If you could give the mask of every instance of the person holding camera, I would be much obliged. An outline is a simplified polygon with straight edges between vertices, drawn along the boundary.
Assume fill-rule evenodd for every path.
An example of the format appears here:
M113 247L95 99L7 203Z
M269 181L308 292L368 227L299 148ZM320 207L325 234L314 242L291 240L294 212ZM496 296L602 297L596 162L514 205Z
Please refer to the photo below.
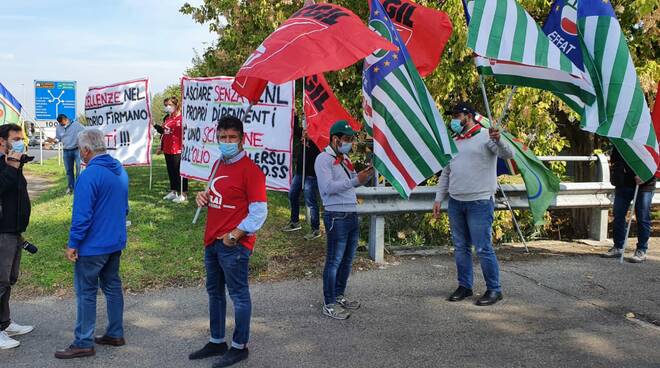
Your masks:
M23 326L11 321L9 303L11 292L11 286L17 282L21 255L21 248L24 242L21 235L27 228L29 221L31 208L26 179L23 174L22 167L27 158L25 154L25 145L22 128L15 124L0 125L0 349L8 349L17 347L21 343L11 337L28 333L33 330L34 326Z
M123 312L124 306L122 283L119 272L121 254L126 245L127 239L126 218L128 211L129 178L121 163L107 153L104 133L97 128L83 130L77 138L81 157L87 168L79 177L74 192L72 217L66 258L74 263L74 284L77 302L77 317L73 342L69 347L54 353L57 359L69 359L96 355L94 345L124 346ZM108 323L104 335L95 338L97 292L100 286L106 298Z
M81 167L80 160L80 156L78 151L77 138L79 133L86 128L77 121L72 121L64 114L60 114L57 118L58 125L56 125L56 139L62 144L63 154L63 160L67 177L67 194L72 194L75 185L76 179L80 174Z

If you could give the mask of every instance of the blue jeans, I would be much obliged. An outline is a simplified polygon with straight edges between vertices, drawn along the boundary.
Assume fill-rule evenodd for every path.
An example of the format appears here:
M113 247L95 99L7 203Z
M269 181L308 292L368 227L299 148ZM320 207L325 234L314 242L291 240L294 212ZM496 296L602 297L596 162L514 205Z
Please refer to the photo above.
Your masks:
M492 225L494 218L494 200L459 201L450 197L448 211L452 240L455 247L455 258L459 285L469 289L473 288L472 244L474 245L477 253L488 290L501 292L501 287L499 279L499 267L492 243Z
M209 310L211 337L210 342L221 343L225 341L226 298L225 291L226 286L234 306L235 329L233 335L232 346L236 348L244 348L249 341L250 323L252 307L248 281L248 268L250 253L248 249L240 245L229 247L225 246L221 240L217 240L205 249L205 266L207 275L206 286L209 299Z
M311 225L313 230L319 230L320 226L319 205L318 207L317 197L318 189L317 178L313 176L306 176L305 180L304 197L306 205L310 209L311 219ZM293 179L289 193L289 199L291 211L291 222L299 222L299 199L302 188L302 175L296 174Z
M327 251L323 277L323 283L324 301L326 305L335 304L337 296L344 295L350 273L358 244L359 236L359 221L356 213L334 212L326 211L324 214L324 223L327 235Z
M75 185L76 180L80 173L81 167L81 160L79 151L76 147L76 149L67 150L63 150L63 160L68 182L68 188L73 190ZM74 167L75 169L75 176L74 173Z
M100 285L106 299L108 323L105 335L115 338L124 337L123 322L123 315L124 303L121 280L119 274L121 251L106 255L92 256L80 256L74 266L74 283L77 301L77 317L75 329L75 338L73 345L80 348L89 348L94 346L93 338L95 329L97 292Z
M614 246L621 250L625 241L627 223L626 218L627 213L634 196L635 187L616 187L615 192L613 211L614 218L613 223L613 234ZM652 200L654 191L646 192L639 191L635 205L635 213L637 224L637 235L638 239L637 246L637 250L647 251L648 247L648 242L651 231L651 222L650 213Z

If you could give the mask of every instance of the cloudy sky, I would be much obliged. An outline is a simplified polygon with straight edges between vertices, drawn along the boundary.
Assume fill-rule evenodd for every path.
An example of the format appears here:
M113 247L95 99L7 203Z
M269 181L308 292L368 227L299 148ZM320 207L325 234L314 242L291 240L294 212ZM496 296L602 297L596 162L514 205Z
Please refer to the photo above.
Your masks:
M0 80L24 106L32 117L34 110L34 80L77 81L78 114L83 110L83 100L88 87L108 84L147 76L151 79L152 93L157 93L170 84L178 83L178 77L190 66L195 50L201 52L217 37L208 31L208 27L193 22L191 18L177 11L186 0L107 0L101 1L79 0L21 0L17 1L1 0L0 6ZM202 0L187 0L194 5Z

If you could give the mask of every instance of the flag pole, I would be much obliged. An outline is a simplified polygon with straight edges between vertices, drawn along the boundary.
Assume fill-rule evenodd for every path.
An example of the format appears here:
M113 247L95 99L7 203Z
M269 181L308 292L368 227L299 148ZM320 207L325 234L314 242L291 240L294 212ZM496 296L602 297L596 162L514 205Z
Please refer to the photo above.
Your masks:
M301 189L303 198L306 198L304 193L305 189L306 175L306 147L307 141L305 135L305 130L307 129L307 125L305 111L305 87L306 79L303 75L302 80L302 110L302 130L303 128L302 137L302 155L303 157L302 162L303 168L302 166ZM306 210L305 213L305 220L311 222L309 211L310 213L310 210L305 199L304 201ZM299 202L295 204L299 206Z
M639 189L640 185L636 185L632 204L632 208L630 217L628 221L625 236L621 254L619 260L619 264L623 264L625 250L627 245L628 241L629 234L632 222L633 215L635 214L636 206L636 202L638 194Z
M206 187L205 191L208 191L211 185L213 179L220 165L218 164L219 165L215 165L214 169L212 171L208 181ZM245 123L247 119L247 117L250 113L252 110L254 103L250 102L243 119L243 123ZM197 221L201 212L202 207L198 207L192 221L192 224L196 224Z
M517 232L524 246L527 253L530 253L524 237L520 228L516 217L507 195L500 184L498 179L498 187L512 216L513 221ZM489 120L490 120L493 128L499 128L499 124L493 120L491 111L486 91L483 75L479 74L480 87L482 92L482 95L487 112ZM510 94L501 119L503 118L506 111L515 91L515 88ZM476 58L475 60L475 66L476 64Z
M513 97L516 92L518 87L517 86L513 86L512 90L510 92L508 97L507 98L505 105L498 121L498 125L501 126L502 123L504 118L505 118L511 103Z

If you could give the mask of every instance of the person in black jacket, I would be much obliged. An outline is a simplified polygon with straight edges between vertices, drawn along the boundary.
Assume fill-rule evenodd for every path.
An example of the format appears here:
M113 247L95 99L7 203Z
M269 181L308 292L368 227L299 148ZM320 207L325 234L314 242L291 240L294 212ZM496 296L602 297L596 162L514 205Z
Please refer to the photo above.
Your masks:
M613 211L614 218L613 223L613 234L614 246L602 257L609 258L619 258L623 252L623 246L625 241L627 224L626 217L629 207L634 197L635 187L639 186L635 207L635 216L637 223L637 235L638 239L636 251L632 257L627 260L633 263L640 263L645 261L651 229L650 209L657 179L653 177L646 182L642 182L641 178L630 168L616 148L613 148L610 159L611 171L611 184L615 186L615 193Z
M0 349L7 349L17 347L21 343L10 337L24 334L33 330L33 326L22 326L11 321L10 316L9 301L11 293L11 286L15 284L18 278L21 253L21 247L23 240L21 235L27 228L29 221L31 206L27 188L27 183L22 171L21 157L25 151L25 145L22 128L15 124L0 125L0 265Z
M289 192L289 197L291 212L290 222L284 227L283 231L288 232L296 231L302 228L299 218L299 202L300 194L303 188L303 166L304 168L304 197L306 206L310 208L311 232L303 237L307 240L312 240L321 237L320 228L319 206L317 201L318 185L314 167L315 161L320 152L315 143L308 139L306 132L299 125L297 116L294 120L294 142L301 142L294 151L296 154L296 171Z

